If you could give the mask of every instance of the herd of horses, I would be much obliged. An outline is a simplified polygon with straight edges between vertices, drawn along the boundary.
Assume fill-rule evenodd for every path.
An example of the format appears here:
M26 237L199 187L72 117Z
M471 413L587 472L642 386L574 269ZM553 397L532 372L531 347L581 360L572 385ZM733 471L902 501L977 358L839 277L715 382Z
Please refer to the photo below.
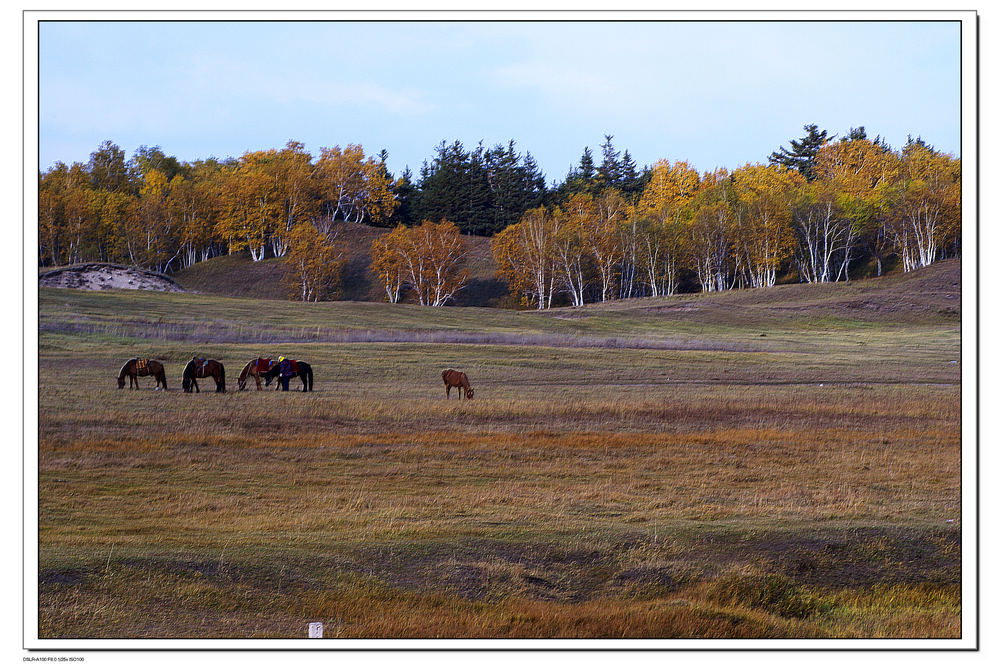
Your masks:
M184 367L182 375L182 389L186 392L201 393L196 379L212 378L216 384L216 393L226 393L225 366L217 360L194 357ZM128 359L122 367L117 378L118 388L122 390L128 377L129 388L139 389L138 377L152 376L156 382L156 390L168 390L164 365L157 360L138 358ZM275 359L257 357L244 366L238 378L238 390L246 390L248 379L252 377L259 391L281 375L281 364ZM451 369L442 371L442 379L446 388L446 394L449 399L451 388L458 388L458 398L473 399L474 393L466 373ZM302 382L302 392L313 391L313 368L308 363L298 360L289 360L292 376L297 376ZM276 390L282 387L277 383ZM263 376L264 385L260 384Z

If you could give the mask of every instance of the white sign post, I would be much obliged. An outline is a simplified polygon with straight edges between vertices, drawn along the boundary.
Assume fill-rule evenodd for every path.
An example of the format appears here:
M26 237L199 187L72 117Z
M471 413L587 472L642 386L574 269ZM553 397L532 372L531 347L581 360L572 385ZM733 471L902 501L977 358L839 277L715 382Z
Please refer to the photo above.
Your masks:
M323 622L313 622L309 624L308 638L323 638Z

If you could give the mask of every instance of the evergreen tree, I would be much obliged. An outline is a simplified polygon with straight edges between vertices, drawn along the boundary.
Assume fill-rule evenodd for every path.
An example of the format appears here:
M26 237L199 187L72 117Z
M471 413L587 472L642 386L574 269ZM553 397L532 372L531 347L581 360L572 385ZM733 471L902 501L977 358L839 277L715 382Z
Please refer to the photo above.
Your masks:
M633 203L638 199L644 189L646 181L641 174L637 171L637 167L628 150L625 150L621 162L621 181L620 190L627 201ZM645 172L650 173L648 166Z
M613 135L605 135L605 142L601 145L602 151L602 164L598 175L598 179L601 188L620 188L620 183L622 179L622 166L619 158L620 152L615 149L612 142Z
M407 166L393 188L398 205L390 222L390 228L400 224L408 227L417 224L414 213L416 208L419 207L418 201L421 194L412 181L412 172Z
M589 149L589 147L585 147L580 160L579 166L574 176L581 181L585 182L589 182L596 177L596 171L592 153Z
M494 221L494 217L492 212L491 193L488 178L488 171L485 154L482 142L480 142L474 151L467 154L467 161L462 172L465 178L461 188L462 196L462 214L457 218L453 219L462 233L482 235L490 234Z
M915 138L908 134L906 143L904 146L904 152L907 148L916 147L926 149L935 154L938 153L934 147L926 143L919 135Z
M861 126L857 128L851 127L847 135L840 141L844 141L867 140L867 135L864 126Z
M464 175L467 165L468 157L461 142L457 141L448 146L443 139L435 149L436 155L430 166L423 169L420 187L421 195L416 217L421 221L426 220L439 221L444 218L454 221L462 220Z
M778 152L773 152L769 158L769 165L780 165L797 171L810 181L816 177L814 171L816 154L820 147L827 142L828 134L826 130L820 131L815 124L809 124L802 127L808 133L799 140L790 140L790 151L781 146Z

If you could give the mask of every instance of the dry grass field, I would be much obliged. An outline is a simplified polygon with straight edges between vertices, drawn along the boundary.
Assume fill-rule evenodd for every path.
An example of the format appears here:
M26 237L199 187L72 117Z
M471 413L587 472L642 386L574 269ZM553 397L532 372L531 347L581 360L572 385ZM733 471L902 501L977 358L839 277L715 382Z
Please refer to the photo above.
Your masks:
M489 309L334 303L311 305L201 295L40 290L39 633L41 638L304 638L308 621L324 621L326 637L365 638L940 638L960 636L960 359L959 264L951 261L911 275L828 287L782 286L772 291L634 301L540 314ZM180 391L181 365L195 353L224 361L231 392L241 365L256 355L287 355L311 362L316 372L315 393L244 392L185 394ZM124 359L141 353L166 362L170 391L118 390L114 379ZM467 371L477 395L473 401L446 400L439 372L449 366Z

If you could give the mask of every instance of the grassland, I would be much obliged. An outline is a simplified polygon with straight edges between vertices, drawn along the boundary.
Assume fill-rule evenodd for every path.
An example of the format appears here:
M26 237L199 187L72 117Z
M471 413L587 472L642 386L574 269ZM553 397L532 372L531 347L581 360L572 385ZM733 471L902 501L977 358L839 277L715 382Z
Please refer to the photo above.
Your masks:
M40 291L39 483L40 637L83 638L303 637L309 621L324 621L327 638L450 638L957 637L961 631L960 413L958 264L954 262L911 275L836 287L779 287L774 291L644 300L542 314L475 308L426 309L362 303L310 305L201 295ZM314 364L315 394L258 392L181 394L181 364L196 352L225 361L230 389L241 365L255 355L291 355ZM118 391L113 378L124 359L138 353L166 361L170 392ZM445 400L440 369L466 369L477 392L474 401Z

